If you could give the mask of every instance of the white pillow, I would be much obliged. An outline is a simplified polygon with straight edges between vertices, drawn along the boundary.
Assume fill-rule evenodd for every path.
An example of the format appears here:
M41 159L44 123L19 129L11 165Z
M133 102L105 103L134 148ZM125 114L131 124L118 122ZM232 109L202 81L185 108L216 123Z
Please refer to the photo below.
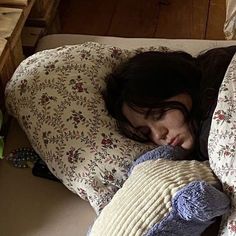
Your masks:
M212 168L217 176L221 181L223 185L225 192L230 196L232 204L231 211L225 218L222 225L220 235L228 236L231 235L236 235L236 209L235 211L236 203L236 54L232 60L227 70L220 88L218 98L217 105L213 115L209 138L208 143L208 147L210 163L211 168Z
M89 201L97 213L110 201L116 191L120 188L127 177L127 170L130 164L136 156L150 149L150 145L141 144L126 138L118 132L115 120L108 115L105 106L101 93L105 86L104 78L119 64L140 51L149 50L167 50L167 48L142 48L131 51L111 46L90 42L80 45L66 46L39 52L23 61L14 74L6 89L6 105L9 111L18 121L26 133L33 147L46 162L52 172L62 181L65 186L82 198Z

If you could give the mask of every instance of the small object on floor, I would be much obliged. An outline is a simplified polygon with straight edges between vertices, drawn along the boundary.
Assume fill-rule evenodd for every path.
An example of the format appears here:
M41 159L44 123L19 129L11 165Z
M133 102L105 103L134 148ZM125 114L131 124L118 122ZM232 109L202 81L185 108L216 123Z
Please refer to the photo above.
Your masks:
M49 169L46 164L42 159L38 159L34 165L34 166L32 170L32 174L35 176L44 178L52 180L59 182L61 182L60 180L53 175Z
M61 181L55 177L50 171L46 164L35 151L33 148L27 147L23 147L15 150L10 153L6 158L6 159L12 163L14 167L23 168L27 168L31 167L32 169L32 174L35 176L45 178L59 182Z
M33 167L34 163L39 159L41 158L39 156L32 148L28 147L21 147L23 148L19 148L11 152L6 158L6 159L12 163L14 167L22 168L26 168Z

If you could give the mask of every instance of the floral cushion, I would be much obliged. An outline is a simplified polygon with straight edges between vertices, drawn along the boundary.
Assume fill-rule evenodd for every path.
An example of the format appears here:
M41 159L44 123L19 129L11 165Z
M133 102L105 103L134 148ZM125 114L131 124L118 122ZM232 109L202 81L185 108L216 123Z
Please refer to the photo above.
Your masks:
M105 87L104 78L120 63L141 50L168 50L164 48L149 48L130 51L110 46L90 42L79 45L66 46L39 52L23 61L14 74L6 89L6 105L9 111L18 121L26 133L33 147L46 162L53 173L62 181L65 186L82 198L88 200L97 213L110 201L117 189L121 187L127 176L127 170L130 164L137 155L151 148L150 145L141 144L124 137L118 132L115 120L107 114L101 92Z
M208 144L209 155L211 168L212 168L217 176L223 184L224 189L226 193L230 196L232 204L231 211L225 218L222 225L221 230L219 235L229 236L230 235L236 235L236 166L236 54L232 60L228 68L223 81L220 88L218 98L217 105L215 110L213 116L209 139Z

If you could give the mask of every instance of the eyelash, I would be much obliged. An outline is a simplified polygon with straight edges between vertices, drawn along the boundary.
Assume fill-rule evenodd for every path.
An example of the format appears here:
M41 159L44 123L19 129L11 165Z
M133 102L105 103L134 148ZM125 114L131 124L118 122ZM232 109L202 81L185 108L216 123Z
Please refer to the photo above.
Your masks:
M146 128L145 132L143 127L143 131L142 129L137 130L144 136L147 137L150 135L150 129L148 128Z
M166 111L163 110L160 112L161 111L157 112L153 112L153 114L151 114L151 118L155 121L161 120L164 116ZM141 135L145 137L149 137L151 132L149 128L147 127L148 128L143 127L145 128L141 128L137 130Z
M162 110L161 112L154 112L152 116L152 119L155 121L161 120L164 116L166 112L166 110Z
M169 109L162 109L160 110L151 112L151 114L149 114L154 121L157 121L163 119L166 113ZM146 129L145 126L142 130L142 128L135 130L137 131L137 135L140 136L140 134L144 138L148 140L150 140L150 136L151 132L149 128L147 127Z

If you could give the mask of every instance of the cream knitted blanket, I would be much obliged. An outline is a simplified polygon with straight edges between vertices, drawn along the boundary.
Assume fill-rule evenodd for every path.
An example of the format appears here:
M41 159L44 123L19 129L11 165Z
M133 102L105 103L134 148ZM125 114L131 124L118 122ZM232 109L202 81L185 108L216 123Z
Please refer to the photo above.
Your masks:
M138 236L145 235L151 227L159 222L170 213L172 208L171 201L175 194L186 185L194 181L205 181L210 184L216 186L218 182L212 171L206 163L195 161L176 161L161 159L156 160L149 160L135 166L131 174L120 190L115 195L112 200L103 210L91 229L90 236Z

